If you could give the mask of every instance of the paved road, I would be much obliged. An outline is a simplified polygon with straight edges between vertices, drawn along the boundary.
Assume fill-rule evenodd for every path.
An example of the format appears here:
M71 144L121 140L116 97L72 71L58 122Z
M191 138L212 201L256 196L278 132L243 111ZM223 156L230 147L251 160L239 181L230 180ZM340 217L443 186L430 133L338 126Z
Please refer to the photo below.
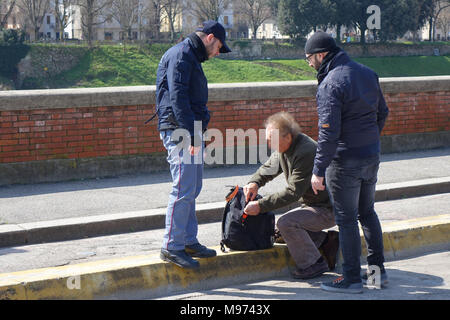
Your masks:
M387 262L385 266L389 277L389 286L385 289L371 289L365 288L363 294L346 294L326 292L320 289L320 283L334 280L337 276L334 272L329 272L318 278L304 281L286 277L265 281L244 284L200 292L194 292L169 296L161 299L206 300L233 300L236 304L243 300L269 300L273 299L292 300L412 300L450 300L450 252L436 252L408 259ZM260 303L268 305L271 301L264 301Z
M150 254L160 250L164 229L158 229L147 231L121 234L68 241L64 241L31 245L16 246L4 248L0 248L0 273L80 263L97 260L101 260L120 257ZM377 202L375 208L382 223L414 218L445 214L449 214L450 193L391 201ZM209 246L218 246L221 239L221 223L199 224L198 238L200 242Z
M58 219L137 211L155 208L161 208L167 205L168 194L171 188L171 181L168 171L159 173L80 181L23 185L4 186L0 187L0 223L9 224L53 220ZM378 184L382 184L450 176L450 148L382 155ZM202 191L198 198L196 203L222 202L228 190L227 185L245 184L258 167L254 165L237 165L230 167L214 168L206 169L204 174L205 178ZM286 185L284 179L281 175L267 186L261 189L261 194L265 194L280 190Z

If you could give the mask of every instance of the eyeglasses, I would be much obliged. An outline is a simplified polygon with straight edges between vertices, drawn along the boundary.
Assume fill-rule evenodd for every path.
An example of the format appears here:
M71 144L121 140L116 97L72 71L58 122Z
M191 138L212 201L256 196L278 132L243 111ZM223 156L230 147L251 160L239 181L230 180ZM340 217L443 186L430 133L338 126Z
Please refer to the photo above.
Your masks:
M304 59L309 63L310 63L310 59L313 55L314 57L314 54L312 54L308 56Z

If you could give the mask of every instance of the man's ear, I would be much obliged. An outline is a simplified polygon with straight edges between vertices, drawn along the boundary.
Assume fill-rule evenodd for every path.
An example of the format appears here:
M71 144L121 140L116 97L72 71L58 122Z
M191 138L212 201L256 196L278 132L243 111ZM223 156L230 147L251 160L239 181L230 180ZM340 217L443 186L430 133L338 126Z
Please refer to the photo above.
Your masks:
M208 34L206 38L208 43L211 43L212 42L214 38L214 34L210 33L212 34Z

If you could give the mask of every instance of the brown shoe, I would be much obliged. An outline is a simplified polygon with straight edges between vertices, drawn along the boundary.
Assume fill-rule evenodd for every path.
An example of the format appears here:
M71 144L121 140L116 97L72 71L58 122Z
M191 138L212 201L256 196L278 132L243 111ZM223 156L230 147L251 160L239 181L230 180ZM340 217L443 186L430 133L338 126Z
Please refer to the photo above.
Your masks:
M327 263L322 257L319 261L309 267L305 269L300 269L298 268L292 272L292 276L297 279L310 279L318 276L330 270L329 269Z
M336 231L328 231L327 236L327 237L322 245L320 246L319 251L321 251L326 260L327 261L329 270L334 270L336 265L337 255L339 247L339 233Z

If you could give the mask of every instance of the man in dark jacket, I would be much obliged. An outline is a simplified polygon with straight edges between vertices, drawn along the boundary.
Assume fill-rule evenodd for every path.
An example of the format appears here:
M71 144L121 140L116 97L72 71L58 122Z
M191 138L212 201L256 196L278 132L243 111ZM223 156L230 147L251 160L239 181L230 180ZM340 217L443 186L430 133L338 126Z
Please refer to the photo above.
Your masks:
M251 215L255 215L287 206L296 202L300 202L301 206L286 213L277 220L277 226L297 267L292 273L294 278L307 279L316 277L329 270L334 269L339 242L337 232L333 231L324 232L323 230L335 226L335 221L327 192L321 191L316 195L312 190L310 182L317 145L315 141L301 132L297 123L289 113L281 112L269 117L266 121L266 138L269 145L274 151L267 162L261 166L243 189L248 203L243 212ZM259 189L283 172L288 186L282 191L266 196L258 200L254 201ZM318 249L322 249L323 257Z
M160 258L185 268L199 268L199 262L191 257L208 257L215 256L216 252L200 244L197 239L198 226L195 209L195 200L200 192L202 184L203 162L203 143L202 136L208 125L210 117L206 104L208 100L208 93L207 80L203 72L201 63L221 53L226 53L231 51L225 43L225 31L222 25L215 21L206 21L196 32L191 34L183 41L169 49L162 57L157 70L156 91L156 106L158 118L158 129L164 145L168 152L168 160L173 181L173 186L170 194L166 217L166 226ZM180 148L179 145L184 145L189 141L188 148Z
M319 132L318 145L311 182L314 192L325 190L324 179L332 202L339 231L340 245L343 256L343 276L332 282L321 284L322 289L335 292L362 293L362 281L360 273L360 264L361 246L358 225L358 219L362 226L368 249L368 265L377 267L383 283L387 283L387 276L383 266L384 260L382 232L379 220L374 209L375 189L379 164L380 142L380 134L384 126L388 111L379 83L378 76L370 69L351 60L347 54L337 46L333 38L324 32L318 31L309 38L305 46L306 59L318 72L317 76L319 84L316 98L319 120Z

